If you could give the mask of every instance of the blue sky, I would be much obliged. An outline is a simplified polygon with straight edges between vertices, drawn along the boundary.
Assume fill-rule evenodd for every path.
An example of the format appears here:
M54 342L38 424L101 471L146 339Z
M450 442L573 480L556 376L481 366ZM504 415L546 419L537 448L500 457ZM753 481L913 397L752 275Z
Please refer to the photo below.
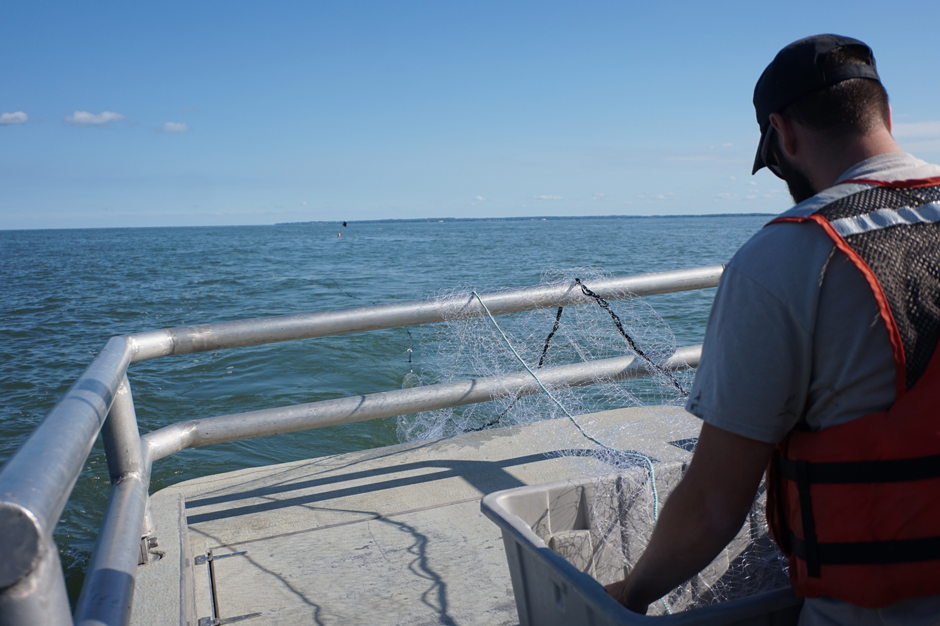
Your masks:
M0 27L0 229L21 228L252 224L294 221L441 217L778 212L789 206L784 184L765 171L749 176L758 133L750 100L755 80L780 47L809 34L832 32L859 37L872 46L891 98L898 142L919 157L940 162L940 63L936 47L940 2L882 2L361 2L337 2L3 3Z

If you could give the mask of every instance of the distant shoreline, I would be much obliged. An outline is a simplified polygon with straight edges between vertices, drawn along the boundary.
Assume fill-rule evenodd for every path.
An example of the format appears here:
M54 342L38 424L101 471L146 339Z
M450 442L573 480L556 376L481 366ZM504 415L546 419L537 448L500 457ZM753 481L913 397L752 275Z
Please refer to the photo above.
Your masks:
M363 219L364 220L346 220L347 224L414 223L496 222L559 221L584 220L588 219L599 220L618 220L673 219L696 218L747 217L775 217L780 213L717 213L713 214L642 215L602 215L584 216L484 217L478 218L460 217ZM0 233L78 230L125 230L140 229L215 228L273 227L317 225L342 225L345 220L312 220L266 224L209 225L121 226L72 227L50 228L0 228Z
M694 217L741 217L764 216L775 216L779 213L718 213L714 214L645 215L602 215L580 216L539 216L527 217L523 216L505 217L491 217L471 218L467 217L401 218L346 220L348 224L391 223L405 222L424 223L487 221L541 221L595 219L676 219ZM309 221L285 222L275 223L274 226L335 224L342 223L344 220L311 220Z

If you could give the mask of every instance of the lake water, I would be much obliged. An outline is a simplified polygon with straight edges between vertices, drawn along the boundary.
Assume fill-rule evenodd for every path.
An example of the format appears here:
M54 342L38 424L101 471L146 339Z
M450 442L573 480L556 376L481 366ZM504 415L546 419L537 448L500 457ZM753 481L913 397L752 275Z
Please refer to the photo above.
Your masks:
M619 275L723 263L769 219L767 215L412 221L295 224L271 226L19 231L0 231L0 464L8 458L112 336L159 328L420 299L458 288L489 289L537 284L545 270L588 266ZM183 420L401 388L405 376L432 353L435 334L422 327L174 357L132 365L129 372L141 433ZM154 464L153 490L200 475L398 443L394 418L186 451ZM55 532L74 602L110 490L106 462L100 440L95 446ZM710 290L652 297L647 300L669 324L679 345L700 344L714 291Z

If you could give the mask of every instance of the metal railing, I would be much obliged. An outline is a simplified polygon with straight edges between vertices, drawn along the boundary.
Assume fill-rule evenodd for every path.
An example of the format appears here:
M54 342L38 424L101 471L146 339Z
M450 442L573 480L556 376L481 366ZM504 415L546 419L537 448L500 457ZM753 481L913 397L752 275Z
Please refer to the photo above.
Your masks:
M523 373L420 387L182 422L140 436L127 371L130 363L174 355L441 322L456 317L480 317L486 313L473 296L461 295L444 298L166 329L112 338L0 471L0 625L73 624L61 563L51 535L99 432L104 442L112 489L74 617L75 625L121 625L129 622L141 539L151 532L146 514L152 462L187 448L488 401L509 389L513 393L528 394L541 392L529 374ZM678 292L717 286L723 265L599 280L589 285L596 294L607 299ZM485 306L495 315L591 302L574 283L559 283L479 294ZM630 356L542 369L538 375L546 384L589 385L599 377L617 380L647 375L646 370ZM664 370L697 365L701 346L682 348L660 365Z

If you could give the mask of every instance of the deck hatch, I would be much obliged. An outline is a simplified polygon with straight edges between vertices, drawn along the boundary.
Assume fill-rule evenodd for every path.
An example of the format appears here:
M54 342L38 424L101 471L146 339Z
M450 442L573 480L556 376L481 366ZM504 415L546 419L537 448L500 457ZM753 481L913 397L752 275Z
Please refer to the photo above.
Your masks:
M208 571L210 586L212 616L199 618L198 622L198 626L218 626L242 621L261 616L260 612L225 618L220 617L221 613L217 585L217 578L214 565L215 561L230 557L246 555L247 551L218 555L214 555L212 550L208 550L207 554L198 556L193 560L196 565L208 564Z

